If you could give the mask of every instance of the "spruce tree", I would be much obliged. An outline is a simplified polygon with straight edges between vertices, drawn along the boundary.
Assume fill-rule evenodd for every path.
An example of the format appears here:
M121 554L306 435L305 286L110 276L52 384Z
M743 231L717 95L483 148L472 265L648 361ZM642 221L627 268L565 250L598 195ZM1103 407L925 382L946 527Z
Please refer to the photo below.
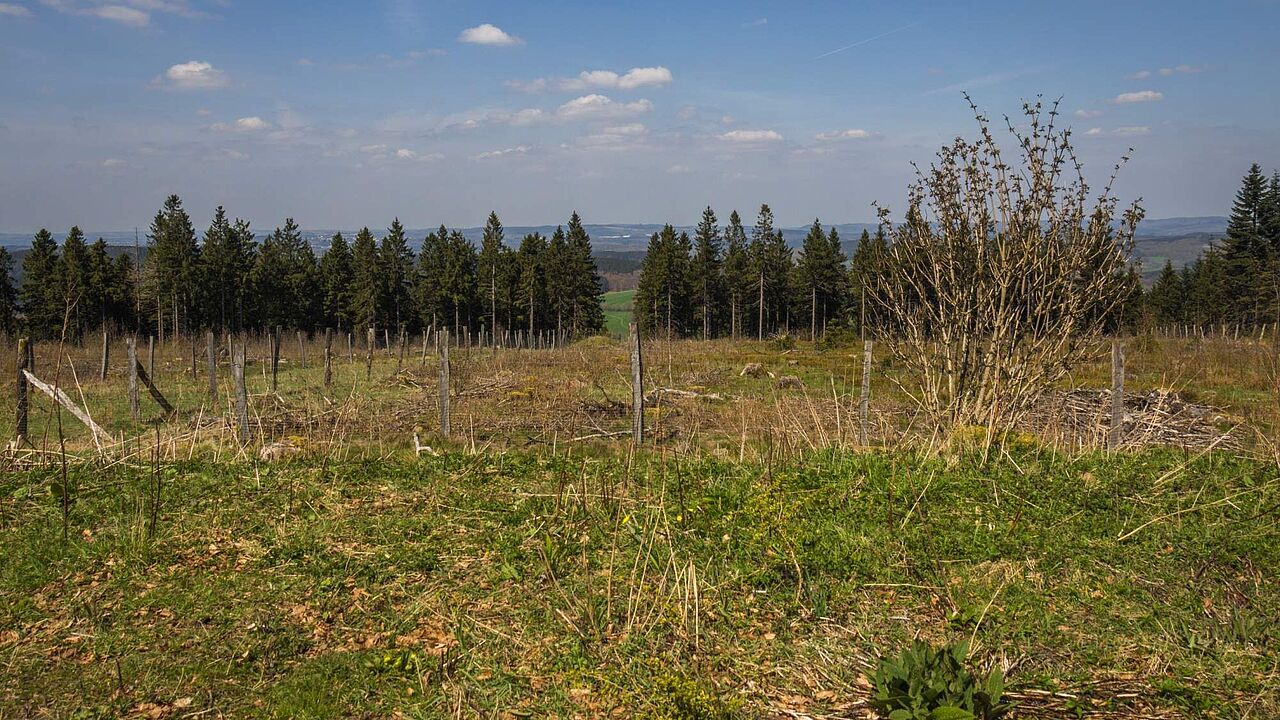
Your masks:
M1254 163L1244 178L1233 205L1223 249L1223 254L1231 280L1229 289L1232 320L1248 324L1256 324L1270 313L1264 314L1264 308L1270 304L1275 295L1275 283L1272 270L1274 258L1271 245L1264 233L1264 222L1266 218L1266 205L1267 181L1259 165Z
M755 283L750 250L746 233L738 213L734 209L725 228L725 238L726 246L723 265L724 291L729 305L728 312L731 338L736 339L744 326L744 309L750 305Z
M523 238L516 256L515 262L518 278L516 285L516 304L522 314L521 327L526 327L530 337L529 343L537 330L545 327L546 286L544 273L542 264L547 245L546 239L540 233L531 233Z
M320 259L319 270L322 304L321 316L326 326L334 328L340 333L352 327L352 253L349 245L341 232L333 234L329 247Z
M796 264L797 285L800 290L809 315L811 339L816 340L820 329L825 327L829 311L841 307L846 282L845 259L839 245L839 238L833 226L829 236L823 229L819 221L815 220L803 242L800 258Z
M774 229L772 212L768 204L762 204L752 235L750 250L752 261L752 269L756 285L757 338L763 340L767 327L776 329L781 326L781 321L787 310L788 293L791 270L791 255L781 232Z
M108 291L104 294L107 306L106 315L116 327L133 331L139 330L141 319L138 315L139 302L138 289L138 272L133 260L128 253L119 253L112 263Z
M709 205L704 211L694 235L694 251L689 270L693 287L696 319L700 326L702 339L706 340L719 332L722 320L720 309L723 303L724 285L722 262L721 234L714 211Z
M573 334L578 337L596 333L604 328L605 320L601 303L604 292L604 283L593 256L591 242L578 214L574 212L569 220L566 238L566 255Z
M17 291L14 285L13 277L14 263L12 256L5 247L0 246L0 335L11 336L15 334L17 330L16 322L17 310Z
M113 266L105 239L99 237L88 250L87 269L87 289L82 304L87 329L100 329L108 326L109 321L107 316L109 303L108 296L111 291L113 282Z
M163 337L166 326L174 332L193 328L192 317L193 302L201 285L197 278L198 249L194 229L178 195L170 195L156 215L148 232L148 250L143 269L143 292L149 306L154 309L158 335Z
M563 331L565 320L572 317L572 294L573 284L569 276L571 272L566 237L562 227L558 225L547 245L543 265L549 313L549 325L558 334Z
M350 315L355 328L360 331L375 327L378 321L382 286L378 248L372 233L368 227L364 227L357 234L351 248L350 297Z
M76 342L80 342L86 329L86 319L92 317L91 313L86 313L86 302L91 302L90 294L92 290L89 281L89 253L84 234L78 226L73 226L64 239L61 256L59 275L60 293L66 300L68 331L68 336Z
M441 318L443 314L444 255L448 237L448 230L442 225L437 232L428 234L425 238L419 253L414 292L414 298L421 324L438 330L441 325Z
M503 227L496 213L491 211L485 226L478 258L478 275L479 291L484 299L486 325L491 332L497 332L499 325L499 297L504 291L503 287L507 282L505 275L507 249L504 244L504 234ZM506 314L507 308L501 307L502 312Z
M1155 322L1163 324L1175 324L1183 322L1184 291L1182 275L1175 269L1171 260L1167 259L1162 271L1146 296L1147 304Z
M669 339L690 332L695 310L693 300L696 291L691 280L689 255L691 244L686 233L677 234L669 223L659 232L652 235L642 264L639 282L633 303L636 321L645 331L662 333Z
M27 332L35 339L51 339L59 337L63 319L64 298L60 296L60 264L57 244L47 229L41 229L33 238L31 249L23 259L23 274L18 294L19 304L24 314Z
M405 230L396 217L381 241L380 250L381 279L382 283L380 319L383 324L400 329L411 317L410 311L414 268L414 256L408 246Z
M460 334L462 329L471 327L477 299L477 255L475 246L459 230L449 231L442 248L443 252L441 295L445 318L451 317L454 334ZM444 233L443 226L440 233Z
M248 282L255 260L255 243L248 222L238 219L233 223L228 220L224 209L219 206L211 223L205 234L200 256L201 273L207 288L206 297L207 304L206 319L208 324L220 330L244 328L246 320L246 303L250 302Z

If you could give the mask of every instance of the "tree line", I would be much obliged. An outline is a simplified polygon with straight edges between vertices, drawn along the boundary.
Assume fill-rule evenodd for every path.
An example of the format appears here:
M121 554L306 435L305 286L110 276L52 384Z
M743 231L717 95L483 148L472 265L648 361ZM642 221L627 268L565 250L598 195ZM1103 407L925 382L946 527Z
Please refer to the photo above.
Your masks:
M141 267L127 251L112 257L104 239L87 246L81 229L73 226L60 247L47 230L38 231L23 262L20 287L12 286L13 257L0 247L0 330L10 334L21 329L36 339L79 338L104 328L156 333L160 337L209 329L236 332L286 327L309 332L328 327L341 331L377 327L413 332L430 327L463 330L550 332L579 336L598 332L605 324L600 302L604 287L592 253L591 240L577 213L551 235L528 234L514 250L505 244L503 227L496 213L490 213L479 249L459 231L443 227L425 237L416 254L398 218L380 239L366 226L349 239L337 232L318 258L292 218L258 241L246 220L230 219L221 206L200 240L179 196L172 195L151 221Z
M1280 321L1280 172L1273 173L1269 181L1258 164L1253 164L1243 179L1234 201L1225 236L1220 243L1213 243L1193 262L1179 269L1168 260L1147 295L1147 306L1154 322L1167 325L1236 325L1248 328Z
M887 245L883 227L872 234L864 229L851 257L846 257L837 228L826 229L815 219L796 254L788 246L781 231L775 228L771 208L766 204L760 208L754 225L748 231L735 209L722 228L712 207L705 208L692 238L668 225L650 238L634 300L635 321L647 331L673 337L764 337L777 333L806 332L812 337L821 337L829 327L859 328L876 322L883 313L866 299L880 272Z

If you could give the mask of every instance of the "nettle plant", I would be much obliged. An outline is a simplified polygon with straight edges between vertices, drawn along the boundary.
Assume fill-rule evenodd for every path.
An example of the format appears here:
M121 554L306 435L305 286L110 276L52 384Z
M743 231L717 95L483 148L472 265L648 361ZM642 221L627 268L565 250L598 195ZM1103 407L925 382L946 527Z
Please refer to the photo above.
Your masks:
M935 648L920 641L916 641L897 658L882 658L874 674L871 705L881 717L890 720L995 720L1004 716L1011 706L1000 702L1003 691L1003 675L999 669L994 669L984 678L979 678L966 665L967 643Z
M929 169L919 168L909 191L905 221L894 225L887 208L879 207L880 222L890 242L877 259L877 280L868 289L869 299L882 308L888 320L880 335L895 359L919 385L904 388L939 430L971 425L997 432L1013 428L1042 394L1098 349L1097 339L1133 292L1135 279L1130 258L1134 235L1143 212L1136 202L1121 212L1110 181L1097 193L1087 183L1071 142L1071 129L1057 127L1057 103L1045 111L1040 102L1024 104L1025 128L1005 122L1017 150L1017 160L1005 156L987 120L970 100L979 128L976 140L958 139L942 149Z

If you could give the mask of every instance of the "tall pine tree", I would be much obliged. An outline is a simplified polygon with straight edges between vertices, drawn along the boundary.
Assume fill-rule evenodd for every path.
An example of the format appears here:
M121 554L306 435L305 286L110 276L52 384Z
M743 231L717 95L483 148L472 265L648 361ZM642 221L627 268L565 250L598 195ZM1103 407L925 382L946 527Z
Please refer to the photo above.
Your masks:
M23 274L18 294L19 304L24 314L27 332L35 339L53 339L58 337L62 327L65 299L60 294L60 263L57 244L47 229L42 229L34 236L31 248L23 260Z
M714 211L708 205L695 231L693 256L689 270L693 287L696 319L700 326L702 339L709 339L720 331L724 288L722 260L721 234Z

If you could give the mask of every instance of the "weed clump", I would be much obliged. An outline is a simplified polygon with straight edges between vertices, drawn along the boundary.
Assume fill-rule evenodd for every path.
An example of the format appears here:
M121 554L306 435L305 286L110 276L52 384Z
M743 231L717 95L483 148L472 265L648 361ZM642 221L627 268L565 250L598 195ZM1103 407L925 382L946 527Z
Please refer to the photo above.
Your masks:
M657 697L655 701L656 709L646 716L648 720L738 720L741 716L740 710L737 704L720 698L709 689L695 680L667 675L663 675L657 682Z
M897 658L882 658L873 677L873 694L871 705L881 717L890 720L996 720L1004 716L1010 705L999 702L1003 691L1003 674L996 668L984 679L980 679L964 664L968 645L963 643L935 648L920 641L916 641Z

